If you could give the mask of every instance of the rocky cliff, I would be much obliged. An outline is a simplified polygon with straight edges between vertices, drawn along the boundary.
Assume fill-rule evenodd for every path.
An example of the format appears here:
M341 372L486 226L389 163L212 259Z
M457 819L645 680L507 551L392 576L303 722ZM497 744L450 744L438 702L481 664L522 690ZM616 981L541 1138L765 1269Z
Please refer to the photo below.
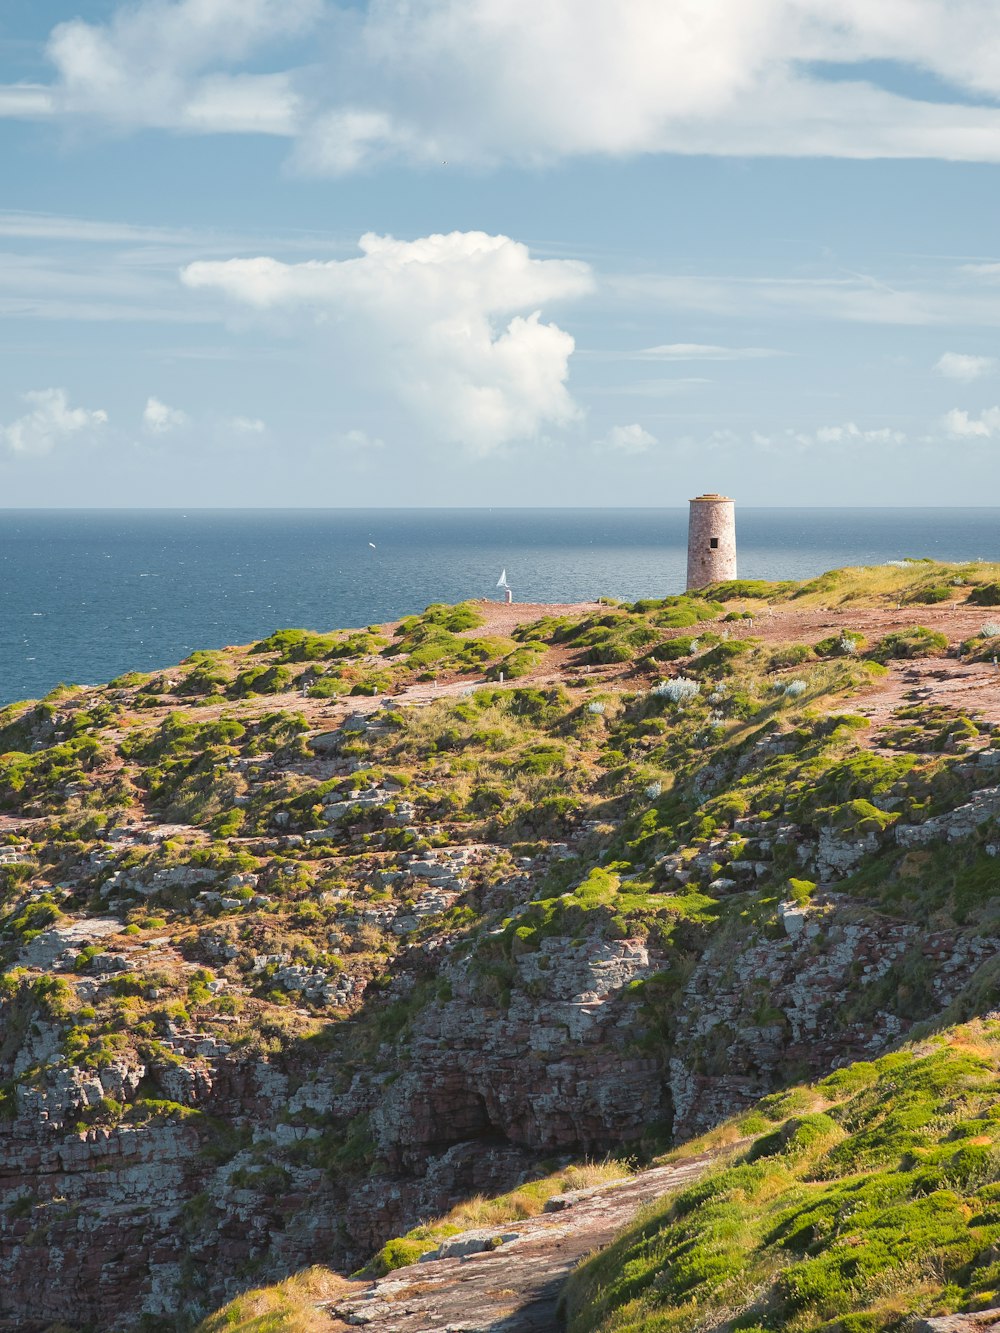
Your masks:
M638 1159L699 1134L782 1086L885 1051L925 1023L982 1012L991 1004L1000 928L996 910L1000 684L989 653L991 630L970 595L993 586L992 566L843 571L809 586L726 584L702 596L576 608L437 607L396 626L321 635L285 630L251 647L198 654L162 676L126 676L104 688L68 689L0 712L0 1317L11 1327L183 1328L232 1293L319 1262L347 1272L416 1223L476 1194L495 1194L563 1162L617 1153ZM918 600L943 582L949 601Z

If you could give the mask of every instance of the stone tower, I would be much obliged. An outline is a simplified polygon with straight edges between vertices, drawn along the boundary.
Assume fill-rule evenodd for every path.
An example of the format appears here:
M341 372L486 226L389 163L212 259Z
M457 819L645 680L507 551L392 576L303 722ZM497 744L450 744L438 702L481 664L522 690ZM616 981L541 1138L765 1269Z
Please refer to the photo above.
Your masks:
M688 544L687 590L696 590L718 581L734 579L737 575L736 541L734 500L719 494L709 493L690 500Z

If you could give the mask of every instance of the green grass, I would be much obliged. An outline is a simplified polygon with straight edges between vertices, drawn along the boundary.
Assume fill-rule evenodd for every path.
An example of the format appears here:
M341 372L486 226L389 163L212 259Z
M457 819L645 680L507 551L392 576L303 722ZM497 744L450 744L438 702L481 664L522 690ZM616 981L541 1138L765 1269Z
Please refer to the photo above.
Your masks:
M883 662L893 659L905 659L920 658L940 654L949 646L946 636L938 631L934 631L922 626L918 625L905 630L895 631L883 637L869 652L874 661Z
M1000 1061L1000 1023L990 1022L952 1030L945 1036L867 1064L849 1066L811 1087L792 1091L801 1108L791 1115L775 1097L733 1122L730 1136L752 1134L753 1141L693 1186L651 1208L611 1246L576 1272L566 1294L570 1333L623 1333L720 1327L751 1330L886 1330L904 1327L909 1318L994 1306L1000 1298L1000 1267L994 1255L1000 1238L1000 1121L995 1104Z
M995 934L1000 908L992 821L959 842L905 851L891 828L949 810L995 779L961 752L988 742L983 720L921 704L873 733L854 709L886 668L871 658L944 651L934 628L903 629L871 647L850 629L816 644L760 641L751 622L781 606L933 605L941 588L956 602L998 577L997 567L913 564L834 572L804 585L733 582L703 596L650 599L526 624L505 640L484 637L476 605L432 606L394 632L280 630L252 647L193 654L180 669L117 681L114 696L74 689L0 711L0 796L11 811L49 815L30 835L5 837L27 860L0 873L0 944L9 958L61 916L119 912L123 931L199 967L100 981L91 956L122 944L93 946L50 989L7 973L0 1052L11 1065L30 1022L53 1024L67 1064L94 1071L124 1059L169 1065L166 1039L173 1030L220 1032L238 1051L301 1070L303 1052L345 1078L404 1069L426 1010L456 998L493 1010L538 1004L551 937L574 947L630 938L651 945L657 971L611 1000L635 1058L670 1059L684 984L707 946L785 941L775 914L779 899L813 903L823 929L885 917L935 931ZM934 1261L950 1282L965 1283L972 1268L956 1268L972 1224L993 1206L974 1183L992 1163L993 1130L941 1138L969 1098L927 1082L929 1049L917 1058L926 1087L907 1084L909 1064L853 1067L826 1084L776 1096L721 1133L756 1138L715 1194L690 1199L685 1213L657 1215L648 1237L602 1278L609 1330L637 1318L641 1326L727 1328L750 1303L747 1327L857 1329L870 1312L836 1313L836 1290L891 1293L916 1262L906 1237L942 1236ZM333 766L296 710L301 689L319 698L396 689L443 672L498 677L506 680L413 709L384 703L370 732L342 733ZM384 906L409 911L416 889L401 876L399 854L465 844L479 847L466 890L452 908L399 937L375 919ZM830 1021L860 1023L876 1013L935 1020L934 964L915 943L875 983L852 990ZM295 1147L337 1183L387 1176L370 1123L361 1115ZM387 1268L411 1258L445 1228L530 1215L543 1187L537 1181L505 1198L467 1202L464 1212L396 1237L379 1261ZM831 906L794 850L829 831L878 844ZM366 983L365 999L345 1006L302 1000L276 983L277 964L253 973L254 957L276 954ZM295 1285L237 1301L219 1327L293 1329L312 1317ZM181 1116L152 1081L123 1106L105 1099L93 1124L168 1122ZM131 811L183 825L164 842L132 846L108 837L107 824L133 798ZM995 972L986 968L955 1001L953 1019L995 1008ZM774 858L758 876L712 891L734 858L754 861L767 840ZM398 994L396 958L433 939L412 994ZM535 686L521 676L567 656L574 658L562 686ZM282 1154L247 1175L247 1187L281 1186ZM363 809L351 794L385 783L397 785L384 807ZM905 1211L905 1225L867 1245L881 1209ZM158 871L180 867L206 875L146 893ZM355 802L337 826L326 825L323 799ZM656 687L680 674L694 683L685 701ZM465 982L438 970L438 957L469 962ZM648 1125L641 1151L659 1151L666 1130ZM350 702L315 710L332 731ZM836 1250L858 1216L865 1218L863 1239ZM224 909L201 894L211 886L233 901ZM259 877L255 887L225 884L243 871ZM970 1122L989 1118L975 1088ZM590 663L621 665L621 673L578 669ZM794 838L774 838L783 822L797 826ZM710 1060L718 1033L694 1054ZM16 1103L4 1085L0 1117Z

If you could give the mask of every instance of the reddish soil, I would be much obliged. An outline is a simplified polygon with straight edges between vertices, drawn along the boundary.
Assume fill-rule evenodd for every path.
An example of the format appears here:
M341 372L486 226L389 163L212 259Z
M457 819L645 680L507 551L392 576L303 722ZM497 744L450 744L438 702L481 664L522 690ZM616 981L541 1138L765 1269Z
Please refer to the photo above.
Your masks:
M762 612L754 620L728 626L707 621L705 630L730 629L734 635L748 635L770 644L814 643L843 629L858 630L872 643L889 632L920 624L946 634L950 649L979 631L990 611L954 604L941 607L828 608L781 605ZM949 656L890 664L889 673L853 702L851 708L873 718L872 735L897 707L922 701L946 705L1000 723L1000 672L992 663L964 664ZM554 685L569 676L599 685L640 684L644 678L631 663L609 666L581 666L579 652L557 645L549 649L535 671L510 683L510 687ZM609 609L597 602L567 604L476 602L486 623L466 632L468 636L509 636L516 627L547 617L569 616L579 618ZM294 705L317 731L333 729L350 713L371 713L384 705L387 696L349 696L324 700L295 695ZM480 673L442 673L436 680L412 684L389 696L403 706L419 706L443 698L455 698L486 682ZM224 712L248 717L289 706L289 697L263 696L236 703L228 700L198 709L198 720L207 720ZM157 724L175 704L136 715L146 724ZM390 634L394 625L382 627Z
M560 617L565 616L577 618L608 611L609 607L597 602L590 602L571 604L558 604L506 603L481 600L474 603L478 611L486 617L486 623L468 632L469 635L478 636L500 635L507 636L519 625L531 623L545 617Z
M873 641L894 630L903 629L919 624L945 634L950 643L957 643L977 633L985 621L1000 620L1000 614L993 615L988 608L970 607L965 604L948 604L940 606L876 607L861 608L850 606L834 608L778 605L757 616L748 632L767 642L798 642L811 643L845 629L858 631Z

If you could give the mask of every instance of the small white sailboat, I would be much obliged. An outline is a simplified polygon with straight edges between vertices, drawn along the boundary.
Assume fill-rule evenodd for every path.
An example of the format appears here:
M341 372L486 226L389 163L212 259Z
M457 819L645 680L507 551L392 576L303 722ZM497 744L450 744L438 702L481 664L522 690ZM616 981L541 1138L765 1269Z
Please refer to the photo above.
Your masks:
M500 588L506 588L509 586L507 583L506 569L504 568L495 587Z

